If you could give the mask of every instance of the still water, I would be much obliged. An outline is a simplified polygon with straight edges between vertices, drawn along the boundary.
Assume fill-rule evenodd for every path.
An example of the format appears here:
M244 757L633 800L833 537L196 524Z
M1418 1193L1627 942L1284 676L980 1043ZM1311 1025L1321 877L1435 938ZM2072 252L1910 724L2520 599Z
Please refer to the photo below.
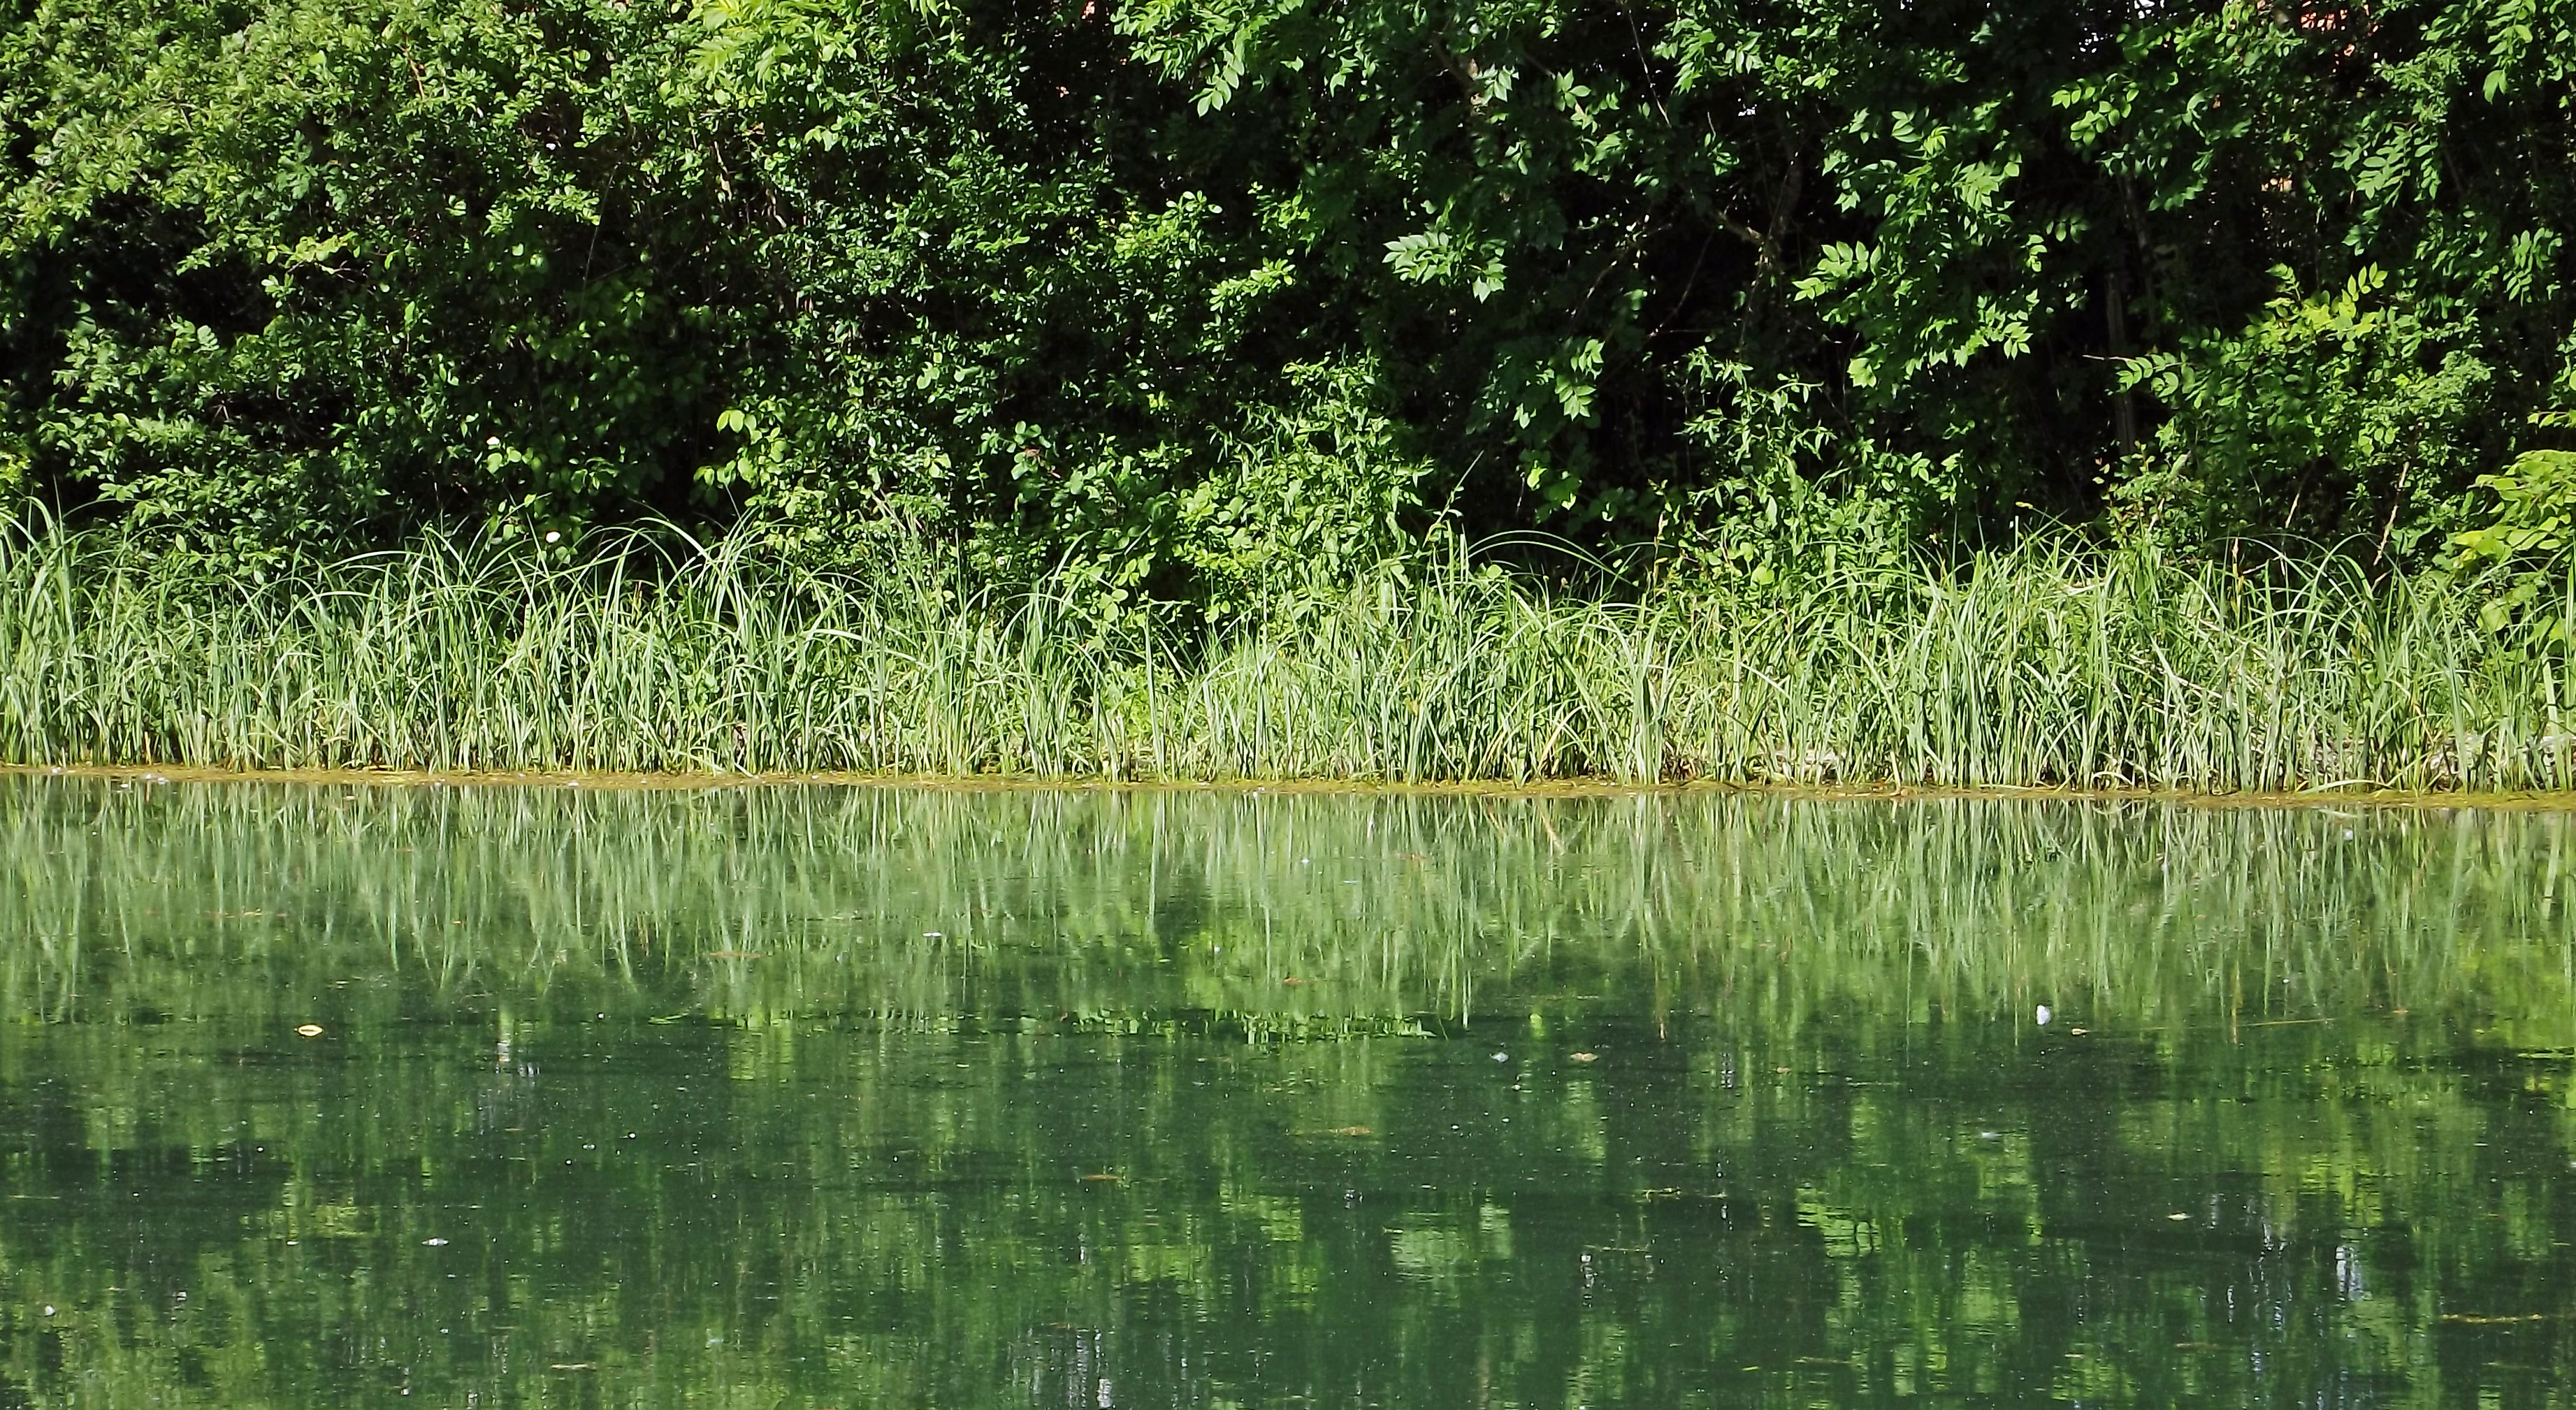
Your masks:
M1424 1407L2567 1404L2576 1351L2576 951L2564 901L2571 819L2546 813L1650 796L1570 799L781 787L696 791L131 783L0 777L0 1406Z

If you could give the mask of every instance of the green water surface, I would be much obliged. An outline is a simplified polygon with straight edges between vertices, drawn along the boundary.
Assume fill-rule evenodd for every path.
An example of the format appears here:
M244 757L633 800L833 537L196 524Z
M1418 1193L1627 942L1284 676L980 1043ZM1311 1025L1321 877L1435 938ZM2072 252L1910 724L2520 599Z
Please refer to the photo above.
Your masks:
M2568 1404L2576 1353L2576 949L2564 902L2570 819L2554 814L1662 795L1565 799L800 787L664 791L157 783L0 778L0 1406L1423 1407Z

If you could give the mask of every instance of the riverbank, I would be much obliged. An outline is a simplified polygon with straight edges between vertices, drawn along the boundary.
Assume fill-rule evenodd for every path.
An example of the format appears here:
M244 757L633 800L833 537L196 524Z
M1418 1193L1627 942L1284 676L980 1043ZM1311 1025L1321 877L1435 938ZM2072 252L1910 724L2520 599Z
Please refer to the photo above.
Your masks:
M1274 779L1215 780L822 772L731 773L411 770L394 768L263 769L137 764L32 765L0 763L0 777L66 778L124 785L272 785L382 789L551 789L623 794L810 787L866 788L971 794L1084 792L1457 798L1502 801L1605 798L1739 796L1841 802L2019 801L2097 806L2178 805L2216 810L2303 808L2324 810L2561 812L2576 810L2576 790L2473 791L2404 789L2351 785L2325 789L2221 792L2180 788L1689 782L1622 782L1600 778L1500 781L1405 781Z
M832 578L770 571L737 546L548 566L437 542L255 586L217 587L93 537L14 536L0 552L0 763L467 777L584 774L1552 786L1719 785L2274 795L2326 792L2551 793L2576 784L2564 621L2482 628L2462 589L2279 565L2259 575L2134 555L2036 550L1980 561L1972 573L1849 573L1781 590L1664 589L1637 601L1585 598L1456 561L1403 564L1338 595L1276 605L1263 619L1193 634L1086 614L1068 593L956 594L922 574Z

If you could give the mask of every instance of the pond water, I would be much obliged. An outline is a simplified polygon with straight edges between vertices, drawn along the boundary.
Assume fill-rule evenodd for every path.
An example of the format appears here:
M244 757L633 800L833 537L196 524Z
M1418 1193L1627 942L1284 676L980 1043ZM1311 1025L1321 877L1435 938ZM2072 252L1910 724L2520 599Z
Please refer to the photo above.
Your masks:
M2563 1404L2576 1358L2576 954L2564 900L2570 819L2546 813L1681 796L1555 798L787 787L693 791L178 784L9 776L0 794L0 1406L1422 1407Z

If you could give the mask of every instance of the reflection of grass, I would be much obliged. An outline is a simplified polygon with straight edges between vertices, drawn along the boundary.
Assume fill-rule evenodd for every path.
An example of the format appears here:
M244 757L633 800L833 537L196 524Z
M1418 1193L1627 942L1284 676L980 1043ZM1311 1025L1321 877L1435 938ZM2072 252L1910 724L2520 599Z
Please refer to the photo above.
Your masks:
M2399 1007L2472 1012L2517 1024L2531 1042L2570 1042L2567 926L2555 890L2568 822L2555 814L2273 811L2006 801L1824 802L1698 795L1543 799L929 791L825 786L679 792L169 785L21 777L1 782L0 1005L22 1016L259 1016L329 1026L418 1004L529 1017L576 1014L759 1027L797 1014L916 1028L1191 1033L1257 1041L1454 1030L1460 1023L1584 1024L1588 1015L1718 1013L1788 1022L1826 1013L1908 1023L2055 1009L2061 1027L2218 1026Z
M2570 825L2552 814L2326 813L1952 800L1895 804L1688 796L1547 799L782 789L601 794L558 789L330 788L0 780L0 1016L173 1022L0 1023L0 1097L38 1138L10 1146L0 1297L0 1382L43 1403L280 1405L584 1399L619 1405L996 1403L994 1366L1066 1403L1073 1367L1153 1404L1153 1347L1221 1368L1253 1326L1277 1397L1465 1404L1475 1388L1442 1372L1486 1353L1496 1403L1563 1398L1566 1386L1713 1385L1752 1361L1816 1374L1751 1403L1857 1402L1844 1367L1953 1400L2025 1383L2146 1404L2314 1399L2362 1374L2395 1388L2439 1362L2434 1330L2514 1315L2560 1249L2575 1012L2560 884ZM2062 1364L2070 1306L2101 1374ZM2185 1239L2194 1256L2140 1273L2139 1249Z
M440 541L245 590L211 588L171 560L137 561L99 537L0 527L0 759L272 767L579 768L1365 779L1692 778L2280 788L2360 782L2493 788L2576 786L2564 648L2516 649L2475 627L2458 590L2281 566L2257 574L2038 549L1979 563L1971 574L1842 575L1761 599L1667 588L1639 603L1576 598L1434 560L1206 639L1085 624L1051 588L960 598L933 580L781 578L729 543L548 568Z

